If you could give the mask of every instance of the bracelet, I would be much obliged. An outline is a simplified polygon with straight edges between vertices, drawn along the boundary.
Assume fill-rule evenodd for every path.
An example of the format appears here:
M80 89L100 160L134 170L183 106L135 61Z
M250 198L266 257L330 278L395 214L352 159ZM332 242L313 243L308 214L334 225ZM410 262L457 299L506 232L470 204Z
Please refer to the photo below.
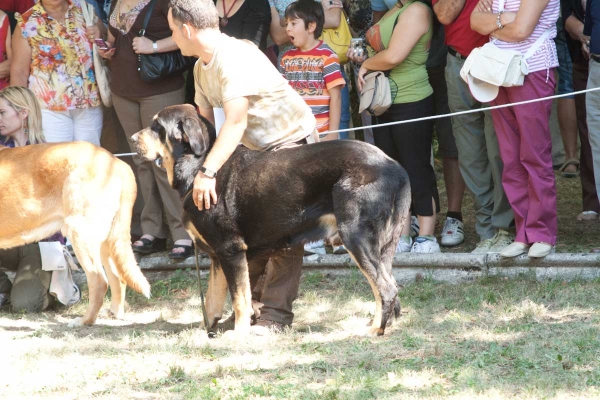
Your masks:
M501 20L501 15L503 12L504 11L499 11L497 15L496 21L497 29L501 29L505 27L501 24L500 18Z
M153 49L153 52L156 53L158 52L158 45L156 41L154 41L152 45Z

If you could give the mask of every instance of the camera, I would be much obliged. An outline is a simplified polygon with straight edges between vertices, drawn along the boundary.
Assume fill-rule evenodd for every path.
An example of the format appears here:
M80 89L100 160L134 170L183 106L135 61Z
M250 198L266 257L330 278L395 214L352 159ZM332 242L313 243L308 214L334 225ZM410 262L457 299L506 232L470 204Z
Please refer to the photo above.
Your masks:
M364 53L365 49L364 48L364 39L362 38L352 38L351 41L350 46L353 50L353 55L357 57L362 57Z

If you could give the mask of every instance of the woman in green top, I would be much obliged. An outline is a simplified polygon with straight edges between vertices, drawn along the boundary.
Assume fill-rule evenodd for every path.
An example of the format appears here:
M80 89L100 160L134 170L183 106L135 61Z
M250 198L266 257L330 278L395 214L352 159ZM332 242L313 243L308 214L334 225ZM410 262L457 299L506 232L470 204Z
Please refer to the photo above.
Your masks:
M408 0L401 0L374 25L366 32L366 40L369 46L369 58L352 58L357 62L363 62L358 74L359 90L364 82L364 75L370 71L390 71L389 77L392 94L392 106L383 114L374 119L376 124L392 122L430 116L434 114L433 90L429 83L425 65L433 32L433 13L430 6L420 1ZM439 209L439 199L434 171L430 161L433 126L433 120L373 128L375 145L401 164L407 170L410 180L413 200L411 212L417 215L420 227L419 235L413 244L409 235L410 223L405 224L397 251L423 253L439 252L440 248L434 236L435 216Z

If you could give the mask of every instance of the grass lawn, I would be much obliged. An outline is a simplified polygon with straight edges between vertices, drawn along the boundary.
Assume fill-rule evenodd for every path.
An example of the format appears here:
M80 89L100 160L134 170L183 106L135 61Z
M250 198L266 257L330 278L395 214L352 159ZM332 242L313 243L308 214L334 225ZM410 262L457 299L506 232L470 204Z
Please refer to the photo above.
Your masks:
M596 306L600 297L600 281L585 282L533 281L526 277L483 279L460 285L439 284L426 279L401 289L402 315L383 337L372 338L363 335L375 305L365 278L355 269L347 275L335 276L313 271L303 276L300 296L295 304L296 317L293 329L278 335L250 336L239 342L226 338L209 339L197 328L201 318L196 282L191 275L179 271L172 279L153 283L153 298L148 300L128 292L129 305L125 321L101 319L96 326L73 329L66 328L67 320L83 313L85 302L67 310L21 315L0 311L0 340L3 345L3 360L0 365L0 391L2 399L213 399L282 398L288 399L465 398L492 399L517 398L533 399L600 398L600 314Z

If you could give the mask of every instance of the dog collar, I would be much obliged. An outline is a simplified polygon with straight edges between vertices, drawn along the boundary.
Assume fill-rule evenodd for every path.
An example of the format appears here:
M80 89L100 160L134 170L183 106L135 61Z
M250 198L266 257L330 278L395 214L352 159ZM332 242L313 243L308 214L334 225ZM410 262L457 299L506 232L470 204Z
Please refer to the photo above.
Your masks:
M210 178L214 178L217 176L217 172L210 169L208 169L201 165L200 170L202 173Z

